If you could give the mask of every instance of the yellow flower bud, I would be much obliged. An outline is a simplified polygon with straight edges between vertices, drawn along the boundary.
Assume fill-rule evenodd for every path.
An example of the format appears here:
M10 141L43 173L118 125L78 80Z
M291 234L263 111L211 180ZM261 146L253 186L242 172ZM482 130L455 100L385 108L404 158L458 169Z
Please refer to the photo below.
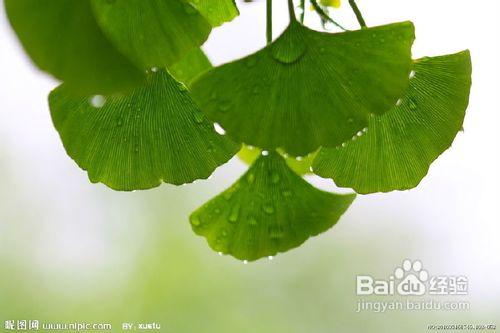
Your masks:
M341 0L320 0L320 3L321 5L330 7L339 8L341 4Z

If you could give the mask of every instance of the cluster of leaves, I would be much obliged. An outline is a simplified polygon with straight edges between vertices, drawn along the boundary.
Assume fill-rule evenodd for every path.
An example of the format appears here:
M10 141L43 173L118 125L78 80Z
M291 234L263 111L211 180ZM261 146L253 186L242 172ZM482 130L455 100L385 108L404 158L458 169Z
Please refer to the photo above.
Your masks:
M49 95L51 115L67 152L88 175L92 182L101 182L116 190L126 191L152 188L164 182L178 185L209 177L217 167L226 162L240 150L239 156L251 165L246 173L231 187L195 211L189 219L195 233L204 236L214 250L245 260L255 260L297 247L307 239L331 228L354 200L355 194L339 195L318 190L304 180L303 175L313 173L364 194L409 189L418 185L435 159L451 145L463 122L471 83L471 61L467 52L412 61L411 48L414 38L414 28L411 21L370 28L366 27L357 7L353 7L362 26L360 30L332 34L309 29L296 19L293 3L289 0L290 24L281 36L261 50L244 58L213 68L200 48L213 28L238 16L238 9L232 0L7 0L5 4L10 21L26 51L37 66L64 82ZM324 19L326 6L337 6L340 1L312 1L313 7Z

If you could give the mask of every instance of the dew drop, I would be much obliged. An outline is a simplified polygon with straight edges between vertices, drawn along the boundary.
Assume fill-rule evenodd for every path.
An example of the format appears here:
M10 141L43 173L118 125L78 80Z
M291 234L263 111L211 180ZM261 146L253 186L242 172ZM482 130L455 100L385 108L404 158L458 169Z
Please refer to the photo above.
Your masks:
M226 133L226 131L219 125L221 124L215 123L214 124L214 128L217 133L221 135L225 135Z
M270 51L273 58L277 61L284 64L290 64L294 63L300 59L306 52L306 44L300 39L293 35L289 33L284 35L274 43Z
M248 264L248 260L243 260L243 264L246 264L244 265Z
M291 192L293 191L291 191L287 189L288 190L284 190L283 192L283 196L286 197L291 197L293 193Z
M253 184L255 179L255 177L253 173L251 173L246 177L248 178L246 178L249 185Z
M221 256L224 254L222 252L218 252L218 255Z
M396 106L400 106L402 103L402 99L398 99L396 103Z
M95 108L99 108L103 107L106 102L106 98L104 96L100 95L93 95L89 100L90 105L94 107Z
M151 72L156 73L158 71L158 67L153 67L149 70L151 70Z
M268 256L268 258L271 262L274 258L273 256Z
M260 153L264 156L268 156L269 154L269 152L265 150L264 150Z
M415 77L416 73L414 70L412 70L409 75L409 78L412 79Z
M193 217L191 221L191 224L194 226L200 226L201 224L201 222L199 218L197 217Z
M272 205L268 204L266 205L264 205L263 208L264 212L270 215L274 213L275 211L274 207Z

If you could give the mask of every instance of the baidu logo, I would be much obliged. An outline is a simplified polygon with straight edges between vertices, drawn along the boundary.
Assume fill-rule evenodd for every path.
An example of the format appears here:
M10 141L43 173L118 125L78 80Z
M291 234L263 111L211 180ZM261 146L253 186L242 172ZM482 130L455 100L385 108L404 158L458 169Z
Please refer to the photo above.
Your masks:
M417 260L413 261L406 259L401 266L396 267L392 275L387 279L375 279L371 276L367 275L361 275L357 276L356 287L357 295L390 295L413 296L422 296L426 294L433 295L466 295L468 292L468 279L463 276L430 276L428 272L424 269L421 261Z

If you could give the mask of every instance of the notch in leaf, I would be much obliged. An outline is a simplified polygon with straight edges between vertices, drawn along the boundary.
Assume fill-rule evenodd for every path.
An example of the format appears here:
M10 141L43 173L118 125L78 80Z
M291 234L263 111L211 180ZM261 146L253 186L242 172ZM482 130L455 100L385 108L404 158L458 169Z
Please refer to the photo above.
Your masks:
M295 158L286 154L280 150L276 150L285 160L289 168L299 175L301 176L309 174L312 174L311 170L311 166L317 152L315 152L303 157L299 157ZM239 159L248 165L252 165L260 156L262 154L262 150L256 147L249 146L243 145L237 155Z
M6 0L5 4L7 15L12 26L29 56L39 68L51 74L58 79L63 81L75 91L82 94L103 93L108 93L125 89L142 83L145 75L113 47L103 34L97 24L93 15L89 0Z
M298 247L310 237L324 232L333 226L354 200L355 195L338 195L318 190L289 169L284 159L276 152L268 155L259 157L244 176L228 189L195 211L189 219L195 233L206 238L211 248L216 251L231 255L240 260L254 260Z
M310 30L292 19L290 25L278 39L263 49L247 57L215 68L200 77L193 85L193 95L210 118L221 125L236 141L270 150L282 148L291 155L302 156L312 152L321 146L335 146L343 142L367 125L369 114L381 114L390 109L407 89L412 62L410 49L414 39L414 28L411 22L406 22L342 33L332 34Z
M140 68L147 69L154 67L167 67L172 65L192 50L200 46L207 38L211 30L211 26L203 16L189 3L183 0L92 0L94 12L100 27L116 48L129 58Z
M145 85L135 89L130 94L110 96L105 102L74 97L64 84L52 91L49 97L49 103L54 124L60 135L67 153L76 161L81 168L88 171L91 182L101 182L116 190L127 190L148 189L159 185L163 182L179 185L208 177L217 167L230 159L240 147L224 136L217 134L212 124L203 114L191 98L185 86L177 81L164 69L150 74Z
M321 149L316 158L313 165L314 172L320 176L333 179L338 186L353 188L358 193L388 192L395 190L406 190L416 187L428 172L431 163L450 146L462 127L469 98L471 83L471 63L469 51L465 51L457 54L417 60L414 67L415 75L410 84L410 88L401 100L400 104L384 115L371 118L366 133L360 132L360 137L354 137L354 141L347 142L344 147Z

